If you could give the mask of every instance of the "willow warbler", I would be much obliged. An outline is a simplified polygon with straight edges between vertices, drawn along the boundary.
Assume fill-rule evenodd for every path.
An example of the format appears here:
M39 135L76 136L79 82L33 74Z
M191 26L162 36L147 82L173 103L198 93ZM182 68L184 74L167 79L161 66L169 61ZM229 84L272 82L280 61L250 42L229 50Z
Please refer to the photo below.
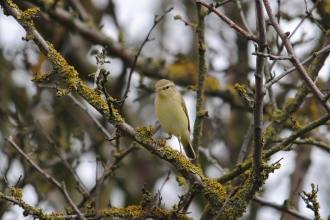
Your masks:
M154 104L155 104L155 111L160 124L164 131L168 133L170 139L172 136L172 134L177 137L182 144L184 148L186 155L191 159L195 159L196 157L195 153L192 147L190 140L190 123L188 114L185 102L181 95L176 88L174 82L164 79L162 79L156 83L156 88L155 92L157 92Z

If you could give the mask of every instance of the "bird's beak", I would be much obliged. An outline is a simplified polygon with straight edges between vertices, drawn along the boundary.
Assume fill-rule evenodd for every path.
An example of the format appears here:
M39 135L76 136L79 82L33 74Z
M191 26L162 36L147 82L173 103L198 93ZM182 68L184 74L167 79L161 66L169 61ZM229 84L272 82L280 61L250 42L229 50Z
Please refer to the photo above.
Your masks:
M160 88L155 88L157 89L153 92L157 92L160 91Z

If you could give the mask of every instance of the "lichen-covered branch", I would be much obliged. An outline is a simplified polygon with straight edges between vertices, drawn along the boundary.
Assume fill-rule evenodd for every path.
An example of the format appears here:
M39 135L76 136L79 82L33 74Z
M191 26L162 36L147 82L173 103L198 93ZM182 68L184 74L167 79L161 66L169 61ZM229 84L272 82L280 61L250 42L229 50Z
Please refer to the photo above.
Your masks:
M200 139L202 135L202 132L204 117L207 116L207 111L203 110L204 104L204 96L205 80L207 72L206 57L205 27L205 17L207 14L207 12L201 5L197 4L197 12L198 20L197 31L198 57L198 75L197 90L196 113L196 117L194 125L193 134L193 138L192 145L197 155L197 163L199 155L198 149L200 145Z
M85 219L82 214L78 208L74 203L66 190L64 183L60 183L51 176L49 175L43 170L26 155L22 150L12 139L6 138L6 139L15 149L20 154L32 165L34 169L35 169L49 181L53 184L61 191L65 198L72 208L77 214L81 219ZM22 199L22 191L20 191L19 195L16 197L15 198L19 200L20 199ZM14 190L13 188L12 186L12 190ZM17 193L13 193L11 194L15 194Z

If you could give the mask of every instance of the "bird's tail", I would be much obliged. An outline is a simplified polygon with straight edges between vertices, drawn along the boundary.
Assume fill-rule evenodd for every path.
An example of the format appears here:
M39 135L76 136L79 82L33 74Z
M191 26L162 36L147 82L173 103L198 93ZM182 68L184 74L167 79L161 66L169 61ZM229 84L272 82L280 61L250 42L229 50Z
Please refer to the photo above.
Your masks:
M184 148L186 154L189 159L194 160L196 157L196 155L192 146L190 142L190 139L188 135L188 138L184 138L184 137L181 138L181 142Z

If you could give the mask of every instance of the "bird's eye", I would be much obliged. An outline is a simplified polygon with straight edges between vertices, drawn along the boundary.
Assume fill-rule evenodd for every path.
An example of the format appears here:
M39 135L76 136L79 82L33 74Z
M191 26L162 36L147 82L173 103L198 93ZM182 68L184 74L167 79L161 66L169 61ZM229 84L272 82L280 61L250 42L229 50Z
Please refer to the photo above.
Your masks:
M169 89L170 86L166 86L166 89Z

